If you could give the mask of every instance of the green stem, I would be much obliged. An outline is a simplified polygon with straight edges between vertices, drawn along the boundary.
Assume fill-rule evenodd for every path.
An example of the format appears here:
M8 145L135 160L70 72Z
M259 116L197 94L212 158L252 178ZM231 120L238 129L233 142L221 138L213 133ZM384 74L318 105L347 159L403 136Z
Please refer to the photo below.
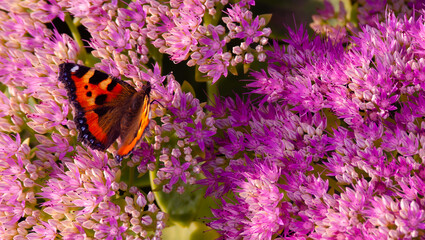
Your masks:
M128 186L132 186L134 185L135 175L134 171L136 170L136 171L138 170L133 167L129 167L129 179Z
M220 20L221 20L221 16L222 10L224 6L220 4L218 4L216 13L213 17L207 13L205 13L203 18L204 26L208 26L210 24L217 25ZM219 85L220 79L213 84L211 80L206 82L207 86L208 104L215 104L215 98L218 94Z
M85 60L86 58L87 53L83 42L81 38L81 36L78 30L79 20L73 19L76 20L75 23L69 14L66 14L65 17L65 21L69 28L71 32L72 36L79 46L80 47L79 58Z
M216 6L216 11L215 15L211 15L207 12L206 11L203 17L203 24L204 26L208 26L210 24L215 25L219 24L218 23L221 19L222 12L221 10L225 7L221 4L218 4L217 8Z

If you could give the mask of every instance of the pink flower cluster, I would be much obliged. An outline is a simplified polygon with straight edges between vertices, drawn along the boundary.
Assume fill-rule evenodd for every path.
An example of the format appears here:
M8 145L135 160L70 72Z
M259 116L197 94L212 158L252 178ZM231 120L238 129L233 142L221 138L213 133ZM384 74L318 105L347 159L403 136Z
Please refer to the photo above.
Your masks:
M425 11L418 10L416 15L399 17L391 12L380 15L373 9L383 6L385 1L361 1L358 5L359 28L348 21L342 3L338 17L340 27L334 29L320 20L336 17L332 6L327 3L315 28L328 33L328 39L310 38L302 26L298 31L289 30L289 37L268 47L271 30L266 27L267 17L253 15L254 0L245 0L230 4L225 0L172 0L167 2L151 0L120 1L86 0L80 1L7 1L0 4L0 239L35 239L160 239L170 225L184 225L202 217L209 219L208 226L225 239L350 239L354 236L363 239L419 239L425 237L425 150L424 124L425 108ZM138 90L148 82L152 85L151 120L143 140L120 165L112 157L116 144L105 152L93 151L77 141L73 112L63 85L57 79L58 64L72 61L90 66L126 81ZM181 86L173 74L162 72L163 56L177 63L183 62L205 76L210 86L242 65L247 69L253 61L265 62L268 67L250 71L252 78L246 85L251 94L233 98L216 96L209 105L200 101L185 83ZM420 2L390 1L390 6L398 6L396 13L409 13ZM211 210L203 200L204 194L219 199ZM348 37L347 29L356 33L355 37ZM370 22L373 16L382 21Z
M335 43L333 39L308 38L305 30L291 31L286 45L282 47L275 43L272 51L268 52L268 68L253 73L253 79L248 85L253 93L260 94L261 100L259 104L254 104L249 100L225 98L217 98L215 105L208 107L214 116L217 132L214 137L215 147L203 160L202 168L206 178L198 182L208 187L206 194L223 199L213 213L215 217L210 226L220 232L224 239L354 239L424 239L425 220L424 129L425 78L424 37L425 10L417 18L411 17L398 18L389 12L384 21L374 26L364 26L357 36L349 39L349 48L345 49L343 42Z

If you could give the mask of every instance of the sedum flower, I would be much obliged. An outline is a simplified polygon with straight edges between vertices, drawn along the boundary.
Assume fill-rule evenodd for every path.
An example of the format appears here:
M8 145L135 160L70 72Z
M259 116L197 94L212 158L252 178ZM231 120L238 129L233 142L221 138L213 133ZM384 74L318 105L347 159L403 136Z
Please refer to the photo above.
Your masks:
M377 0L366 0L354 1L350 3L342 1L332 4L329 0L324 0L324 9L317 10L318 14L312 16L313 22L309 25L316 33L324 35L336 42L342 41L345 42L349 40L347 36L355 36L361 28L367 25L372 26L376 26L380 22L386 21L386 12L388 9L398 16L402 17L403 15L411 16L415 11L423 9L424 5L424 1L422 0L417 1L413 0L393 0L389 1Z
M423 205L424 187L424 91L424 12L419 10L416 17L371 12L370 6L381 6L381 2L359 3L359 27L354 38L345 35L346 14L342 5L338 17L343 27L337 30L317 24L317 29L330 33L329 39L309 38L304 28L290 31L283 47L275 40L269 52L265 51L271 31L266 25L266 17L252 15L253 0L229 4L225 1L171 1L137 0L126 4L115 1L72 1L10 2L0 4L0 141L0 216L2 238L52 238L159 239L170 221L178 221L179 214L199 219L198 186L204 186L206 195L217 198L217 204L211 211L208 226L218 232L222 239L324 239L328 238L389 239L423 238L425 226ZM112 157L115 146L103 152L88 149L76 141L77 132L66 92L57 80L58 65L64 61L84 63L122 79L139 90L148 82L152 85L151 120L144 139L120 166ZM255 61L266 61L267 67L258 71L252 71L248 89L260 98L251 96L233 98L216 96L210 105L203 104L191 91L185 92L172 73L161 73L160 53L177 63L185 61L188 66L196 67L212 84L242 64L246 67ZM61 33L52 22L65 21L73 36ZM77 29L81 25L90 35L86 42L90 49L86 49ZM321 14L327 19L335 17L334 9L329 4ZM411 11L413 4L400 6L400 12ZM384 21L372 22L369 17L377 15Z
M239 171L235 169L232 183L235 191L238 195L233 203L224 201L221 209L214 209L213 214L216 219L210 223L211 227L220 231L224 238L229 239L237 239L241 238L248 239L270 239L273 234L284 225L284 221L280 218L286 214L281 214L281 209L278 204L283 199L283 194L279 192L279 188L276 183L280 176L279 169L275 166L266 162L253 163L245 168L240 168Z
M219 206L213 210L214 218L209 225L228 239L259 237L263 239L345 238L372 239L410 239L423 237L423 154L423 95L422 53L423 11L418 18L398 17L389 12L384 21L374 26L364 26L356 37L349 39L350 45L344 50L342 43L317 38L309 39L302 27L299 31L291 31L287 46L281 47L275 43L272 51L268 52L268 69L252 73L253 79L248 85L253 93L260 94L261 100L258 105L247 100L237 102L231 99L216 98L216 104L208 107L215 119L216 128L215 143L219 146L202 159L202 169L206 177L198 182L207 186L207 194L221 199ZM269 192L267 196L286 196L274 198L273 204L280 207L262 210L268 203L257 190L263 186L276 190L274 195ZM262 180L274 179L264 185L249 178L253 172ZM266 162L276 170L262 175ZM407 213L415 218L410 222ZM248 194L244 190L253 185ZM259 207L254 203L266 203Z
M211 148L212 141L191 137L193 132L208 138L215 133L214 120L205 114L203 105L191 93L183 93L181 87L172 74L162 75L158 64L146 65L151 59L148 48L149 32L162 26L153 23L153 15L164 10L165 5L152 1L136 1L122 7L116 2L104 3L100 1L59 1L34 4L24 3L17 5L13 2L1 4L0 49L0 71L2 90L0 97L0 118L1 136L0 153L3 160L0 169L0 190L3 197L0 206L3 210L1 235L5 238L16 236L23 238L49 237L54 238L142 238L159 239L167 223L168 215L156 205L159 197L151 192L142 190L142 186L134 183L138 172L140 178L149 171L154 172L151 181L170 192L175 190L181 194L200 177L199 164L196 159L207 148ZM152 119L147 136L149 144L145 142L138 146L122 167L111 158L114 146L106 152L91 151L76 141L77 130L71 116L72 110L65 90L57 79L58 65L65 61L93 64L94 57L101 61L94 67L114 76L131 79L130 83L138 89L148 81L152 86ZM168 6L170 14L179 8L188 11L204 11L205 5L173 2ZM50 25L53 18L64 19L75 35L71 37L60 32ZM89 52L85 49L76 28L81 23L92 37L86 41L93 50ZM188 14L185 19L195 26L200 24L190 20L196 15ZM165 32L169 33L178 28L174 25ZM177 57L175 53L170 52L170 57Z

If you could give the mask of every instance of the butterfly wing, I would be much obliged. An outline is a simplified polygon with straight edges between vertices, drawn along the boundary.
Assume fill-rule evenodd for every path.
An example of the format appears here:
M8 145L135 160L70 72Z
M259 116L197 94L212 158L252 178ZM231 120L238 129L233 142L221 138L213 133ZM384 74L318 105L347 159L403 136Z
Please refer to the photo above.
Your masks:
M149 97L151 87L148 81L148 84L144 86L142 90L136 93L132 98L128 107L125 115L121 121L121 144L118 150L116 158L121 161L122 156L129 154L142 137L144 132L147 127L149 123L150 105L150 95Z
M137 91L130 85L121 80L89 67L71 63L64 63L59 65L59 80L64 83L70 100L74 107L76 112L75 119L76 126L79 131L79 139L94 149L101 150L106 150L120 135L120 124L125 112L124 106L130 101Z

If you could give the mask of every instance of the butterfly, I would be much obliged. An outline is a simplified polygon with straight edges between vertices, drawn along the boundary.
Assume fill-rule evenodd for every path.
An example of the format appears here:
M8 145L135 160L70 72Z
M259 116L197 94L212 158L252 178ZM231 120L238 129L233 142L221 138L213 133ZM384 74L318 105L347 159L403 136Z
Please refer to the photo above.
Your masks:
M149 82L142 87L141 91L136 91L134 87L123 81L117 78L92 68L72 63L63 63L59 65L59 75L58 80L64 83L67 91L68 98L75 109L74 122L79 133L78 140L84 143L93 149L104 151L119 137L121 141L117 152L115 158L118 162L122 161L123 157L129 154L142 137L145 130L149 124L150 104L150 96L151 86Z

